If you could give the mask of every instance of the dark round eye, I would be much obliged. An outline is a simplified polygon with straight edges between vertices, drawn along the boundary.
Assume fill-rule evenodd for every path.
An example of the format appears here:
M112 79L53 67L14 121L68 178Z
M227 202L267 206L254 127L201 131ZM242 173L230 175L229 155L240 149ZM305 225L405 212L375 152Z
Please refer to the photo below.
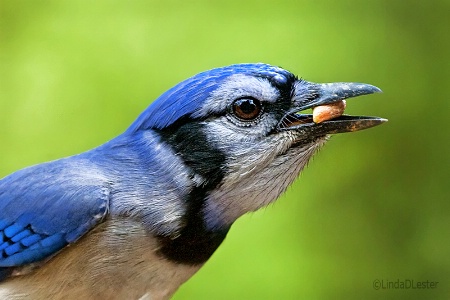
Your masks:
M250 98L244 98L236 100L235 100L232 107L233 108L233 112L239 119L246 120L252 120L256 118L260 115L262 108L261 102L259 100Z

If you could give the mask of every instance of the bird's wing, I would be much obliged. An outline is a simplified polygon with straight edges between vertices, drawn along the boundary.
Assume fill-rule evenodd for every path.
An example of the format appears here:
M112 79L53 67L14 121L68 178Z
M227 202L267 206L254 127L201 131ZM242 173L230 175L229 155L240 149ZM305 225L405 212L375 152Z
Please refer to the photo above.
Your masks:
M109 211L109 188L105 179L97 172L84 166L78 167L77 164L55 161L22 170L0 180L0 274L5 270L41 261L50 257L67 245L74 242L103 220Z

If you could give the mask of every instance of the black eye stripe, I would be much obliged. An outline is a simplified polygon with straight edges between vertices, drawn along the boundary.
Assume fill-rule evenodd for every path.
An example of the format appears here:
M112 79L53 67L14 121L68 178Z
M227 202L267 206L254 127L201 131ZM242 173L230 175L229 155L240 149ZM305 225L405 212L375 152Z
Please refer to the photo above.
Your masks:
M235 100L232 105L232 111L235 116L239 119L245 121L253 120L259 116L262 110L262 105L260 101L254 98L250 97L246 97L244 98L240 98Z

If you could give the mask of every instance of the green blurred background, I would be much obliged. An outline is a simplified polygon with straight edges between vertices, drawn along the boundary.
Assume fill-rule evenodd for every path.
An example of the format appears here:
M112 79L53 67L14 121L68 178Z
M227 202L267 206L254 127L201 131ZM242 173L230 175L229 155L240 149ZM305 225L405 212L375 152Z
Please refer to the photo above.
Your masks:
M224 243L205 266L176 293L176 299L450 299L450 221L449 106L450 1L330 1L34 1L0 0L0 177L26 166L78 153L94 147L118 135L160 94L183 79L207 69L242 62L263 62L281 66L308 80L319 82L358 81L371 83L383 89L384 93L348 101L348 113L375 115L389 118L388 124L365 131L335 136L315 158L297 182L273 205L259 212L244 216L235 224ZM376 280L439 281L437 288L425 290L375 290L372 283Z

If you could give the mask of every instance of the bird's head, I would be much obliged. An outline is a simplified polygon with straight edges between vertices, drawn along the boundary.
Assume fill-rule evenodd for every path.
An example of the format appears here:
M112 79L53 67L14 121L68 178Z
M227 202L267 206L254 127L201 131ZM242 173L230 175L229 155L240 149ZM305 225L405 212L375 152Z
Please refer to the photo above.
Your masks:
M228 226L244 213L256 210L274 201L295 179L317 149L324 144L329 134L361 130L380 124L386 120L376 117L350 116L345 115L316 124L312 119L312 115L303 113L304 110L337 102L352 97L379 92L378 88L368 84L348 83L317 84L302 80L284 69L264 64L238 64L201 73L180 83L159 97L136 121L127 131L131 133L146 130L153 130L159 133L163 141L171 146L192 172L191 177L197 188L195 195L197 206L208 229L220 228L224 226Z

